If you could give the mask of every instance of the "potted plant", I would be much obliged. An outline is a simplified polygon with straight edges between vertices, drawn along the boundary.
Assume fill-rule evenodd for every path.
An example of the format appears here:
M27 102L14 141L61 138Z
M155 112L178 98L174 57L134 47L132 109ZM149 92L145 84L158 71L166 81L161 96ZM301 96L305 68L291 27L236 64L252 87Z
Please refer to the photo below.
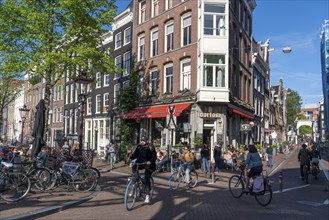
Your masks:
M194 138L193 141L193 145L196 150L202 143L202 138L198 136Z
M276 155L277 145L276 144L272 144L271 146L272 150L272 155L275 156Z

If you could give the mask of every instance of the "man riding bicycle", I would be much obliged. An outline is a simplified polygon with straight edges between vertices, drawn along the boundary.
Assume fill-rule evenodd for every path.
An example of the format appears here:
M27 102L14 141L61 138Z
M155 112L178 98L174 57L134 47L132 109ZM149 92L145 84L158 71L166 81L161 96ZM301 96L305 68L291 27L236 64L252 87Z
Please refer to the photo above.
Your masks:
M184 151L182 155L182 156L178 159L183 162L182 165L185 170L186 180L186 184L189 185L190 181L190 173L193 167L192 165L194 162L194 156L192 152L190 150L189 146L185 145L184 147Z
M145 203L150 203L150 192L151 184L150 180L152 173L156 170L156 166L155 161L156 163L156 153L155 148L148 143L148 138L145 136L143 136L139 145L138 144L135 150L130 157L130 161L131 160L137 159L136 160L137 163L145 163L146 161L146 165L140 166L139 165L139 169L145 169L145 174L144 179L145 177L146 194ZM135 173L138 165L134 165L132 168L132 172Z
M308 149L307 150L307 146L306 144L302 144L302 150L301 148L298 154L298 160L300 163L300 169L301 179L304 180L304 174L303 170L304 166L307 166L307 171L311 170L310 169L310 153Z

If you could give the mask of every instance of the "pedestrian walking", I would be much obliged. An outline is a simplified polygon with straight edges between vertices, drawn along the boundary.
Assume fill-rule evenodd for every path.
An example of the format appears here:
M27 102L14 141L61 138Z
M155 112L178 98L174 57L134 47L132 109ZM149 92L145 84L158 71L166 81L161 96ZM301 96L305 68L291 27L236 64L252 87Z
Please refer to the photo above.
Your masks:
M221 172L221 158L222 148L221 144L220 144L216 142L215 145L214 152L213 152L215 163L215 171L219 172L217 173Z
M269 144L268 143L266 148L267 160L267 166L270 168L272 168L273 164L272 163L273 155L273 151Z
M108 161L110 165L110 170L114 169L114 167L116 160L116 153L115 146L111 141L107 146Z
M203 149L202 147L201 153L202 167L203 171L205 174L209 172L209 161L208 163L209 157L209 149L207 144L203 144Z
M302 144L302 149L299 150L298 155L298 160L300 163L300 177L303 181L304 180L304 176L303 167L306 166L307 166L307 171L311 170L310 169L310 153L308 149L307 150L307 146L304 142L304 144Z

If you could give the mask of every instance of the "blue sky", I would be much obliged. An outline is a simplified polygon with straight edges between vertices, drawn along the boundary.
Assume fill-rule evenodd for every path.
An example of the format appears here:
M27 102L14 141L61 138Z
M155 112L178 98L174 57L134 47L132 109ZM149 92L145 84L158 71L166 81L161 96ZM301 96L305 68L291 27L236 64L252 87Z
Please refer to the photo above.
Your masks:
M320 31L324 20L329 18L329 0L256 0L257 6L253 14L253 36L255 40L265 42L266 39L270 39L270 47L275 49L270 55L271 81L271 85L277 85L282 77L284 86L298 92L301 97L304 104L317 104L322 98L322 85L320 55ZM130 0L117 0L118 11L121 11L129 4ZM284 54L282 50L284 46L290 46L292 50L291 54Z

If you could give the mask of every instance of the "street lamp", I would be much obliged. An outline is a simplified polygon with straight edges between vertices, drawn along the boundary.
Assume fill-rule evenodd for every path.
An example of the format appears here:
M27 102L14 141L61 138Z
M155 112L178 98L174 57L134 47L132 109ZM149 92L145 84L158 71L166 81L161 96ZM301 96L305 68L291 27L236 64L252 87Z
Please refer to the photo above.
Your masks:
M171 153L174 142L174 130L176 129L176 125L173 115L174 117L175 111L175 106L171 105L169 105L168 108L169 118L167 128L172 132L170 133L171 139L170 149L168 144L167 147L167 153L169 161L170 166L168 166L169 169L167 170L170 170L171 162L172 164L171 157Z
M80 127L78 136L79 144L79 155L82 155L83 144L83 140L84 122L84 107L87 95L88 95L88 88L89 84L93 82L93 80L89 78L88 77L86 73L84 71L80 73L75 80L76 87L78 95L80 101L79 106L80 104Z
M19 110L22 122L22 129L20 143L21 141L21 147L23 144L23 140L24 124L26 119L30 110L30 108L29 110L25 104L24 105L21 109L20 107Z

